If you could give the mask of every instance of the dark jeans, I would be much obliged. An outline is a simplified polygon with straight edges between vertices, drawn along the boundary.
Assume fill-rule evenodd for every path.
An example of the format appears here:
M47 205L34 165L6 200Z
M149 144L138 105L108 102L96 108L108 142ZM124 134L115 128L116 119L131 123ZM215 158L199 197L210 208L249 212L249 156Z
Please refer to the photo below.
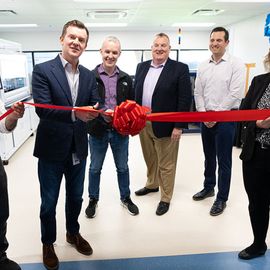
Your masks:
M262 149L257 145L255 148L254 156L251 160L242 163L243 167L243 173L244 183L245 189L247 193L249 202L249 212L254 238L254 243L259 247L263 247L265 243L269 222L270 193L270 149L266 150Z
M129 137L121 135L114 130L109 130L101 137L103 138L98 138L93 136L89 136L89 143L91 156L90 159L89 182L89 189L88 187L89 197L92 198L99 199L100 183L100 177L103 164L109 144L111 147L117 172L118 184L120 192L120 200L124 199L130 196L130 192L129 185L130 183L129 178L128 157L128 153Z
M51 244L55 242L56 238L56 209L62 177L65 176L65 181L66 199L65 203L66 225L66 230L71 234L75 234L79 232L79 227L78 218L81 210L85 171L86 160L81 160L79 164L75 165L72 164L71 154L68 159L64 161L51 161L39 159L38 166L38 172L40 184L41 200L40 214L41 224L41 240L43 244Z
M8 247L8 243L6 237L7 224L7 220L9 216L8 192L7 187L7 178L2 162L1 157L0 160L0 260L6 258L6 251Z
M218 163L218 189L217 200L224 201L224 202L228 200L231 179L232 157L232 151L235 133L235 122L220 122L211 128L207 128L202 122L201 131L202 141L203 145L203 149L205 157L204 186L207 189L213 189L216 184L216 173L217 161Z

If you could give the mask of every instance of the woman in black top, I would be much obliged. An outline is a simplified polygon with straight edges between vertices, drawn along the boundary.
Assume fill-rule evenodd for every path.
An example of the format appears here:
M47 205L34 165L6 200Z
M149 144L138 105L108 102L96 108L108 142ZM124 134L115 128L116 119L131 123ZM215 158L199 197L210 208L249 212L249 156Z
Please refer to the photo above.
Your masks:
M249 212L254 238L253 244L241 251L238 255L240 259L248 260L265 254L267 247L265 240L266 238L269 222L270 190L270 114L269 117L264 120L260 120L244 123L243 128L243 148L240 157L242 160L243 176L245 189L247 193L249 202ZM240 109L270 109L270 73L266 73L253 78L251 85ZM269 52L266 56L264 62L266 69L270 72L270 49Z

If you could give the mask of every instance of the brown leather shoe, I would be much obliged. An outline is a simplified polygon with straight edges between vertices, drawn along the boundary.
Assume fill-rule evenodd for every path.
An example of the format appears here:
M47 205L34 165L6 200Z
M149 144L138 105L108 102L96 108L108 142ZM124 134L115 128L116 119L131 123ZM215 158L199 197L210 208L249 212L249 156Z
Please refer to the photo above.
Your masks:
M74 235L70 235L68 232L66 235L66 241L72 245L74 245L76 249L79 253L81 253L85 255L90 255L94 252L93 251L90 245L79 233Z
M59 262L57 257L55 253L53 244L48 245L44 244L43 245L43 263L46 268L46 269L51 270L57 270L59 266Z

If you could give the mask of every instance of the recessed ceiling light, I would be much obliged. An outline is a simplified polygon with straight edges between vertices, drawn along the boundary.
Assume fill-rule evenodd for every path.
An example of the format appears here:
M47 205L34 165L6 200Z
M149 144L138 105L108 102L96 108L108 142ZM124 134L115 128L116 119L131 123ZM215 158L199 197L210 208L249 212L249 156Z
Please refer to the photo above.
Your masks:
M127 23L85 23L84 22L85 26L90 27L126 27L127 25Z
M270 3L270 0L214 0L217 2L224 2L239 3Z
M3 28L13 28L28 27L36 27L39 25L35 24L0 24L0 27Z
M1 8L0 12L0 16L4 16L3 15L5 16L10 15L17 15L17 13L13 10L2 10Z
M127 16L128 12L127 10L122 10L106 9L102 10L102 9L100 10L86 10L86 15L87 17L91 17L93 19L121 19Z
M72 0L75 2L79 2L94 3L116 3L131 2L140 2L144 0Z
M172 24L172 27L209 27L215 25L215 23L188 23L182 22L184 23L178 22L180 23L176 23Z
M192 15L201 16L214 16L219 14L225 11L221 9L198 9L196 10L192 13Z

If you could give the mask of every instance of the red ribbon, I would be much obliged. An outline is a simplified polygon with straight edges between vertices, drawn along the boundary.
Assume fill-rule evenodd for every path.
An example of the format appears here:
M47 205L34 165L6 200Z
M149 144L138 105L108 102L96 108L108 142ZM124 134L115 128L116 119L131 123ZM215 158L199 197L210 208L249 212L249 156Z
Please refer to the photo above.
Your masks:
M101 110L98 110L100 113L113 116L113 126L120 134L133 136L139 133L144 128L146 121L161 122L229 122L252 121L267 119L270 115L270 109L258 110L243 110L200 112L176 112L150 113L148 108L138 105L135 101L127 100L116 107L114 113L107 113ZM98 111L88 107L70 107L55 105L43 104L39 104L27 102L22 102L25 104L41 108L74 111ZM0 116L0 120L4 118L14 111L10 108L7 112Z
M147 120L151 121L162 122L230 122L253 121L267 119L270 115L270 109L264 109L262 110L243 110L221 111L195 112L182 112L160 113L154 113L147 115Z
M4 114L3 113L0 117L0 121L10 114L15 110L12 109L7 110Z
M270 110L242 110L201 112L173 112L153 113L147 114L148 110L144 107L140 106L133 101L128 100L121 103L116 109L114 113L113 120L113 125L116 130L121 134L126 135L135 135L139 133L144 127L146 121L159 122L228 122L249 121L253 121L265 119L270 116Z

